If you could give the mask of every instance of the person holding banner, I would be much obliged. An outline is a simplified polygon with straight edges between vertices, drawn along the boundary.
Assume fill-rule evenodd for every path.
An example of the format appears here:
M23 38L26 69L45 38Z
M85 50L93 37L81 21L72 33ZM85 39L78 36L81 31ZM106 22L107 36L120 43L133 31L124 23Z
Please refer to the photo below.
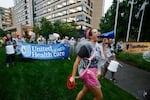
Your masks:
M41 33L37 40L38 44L45 44L46 43L46 39L44 38L42 34Z
M6 37L8 37L4 40L4 44L6 51L6 67L9 67L11 63L14 64L15 60L15 51L16 41L12 40L12 38L11 34L7 34Z
M114 51L113 44L113 40L109 38L104 38L104 42L103 40L105 47L106 52L105 50L106 54L106 57L107 61L104 66L104 71L103 69L102 77L104 78L108 70L108 66L111 60L116 60L116 57ZM110 80L116 83L115 74L115 72L111 72L111 79Z
M81 100L84 95L89 92L91 92L94 96L94 100L102 100L103 96L100 83L97 77L98 71L98 64L97 66L99 59L100 61L101 54L100 47L99 49L99 44L97 43L98 39L98 33L97 35L98 31L95 29L91 29L87 30L87 31L85 35L86 39L89 39L89 41L87 40L88 41L87 43L83 42L80 43L86 43L80 47L77 53L77 56L73 66L72 75L70 79L71 82L75 82L75 78L77 69L78 69L80 77L80 78L83 82L84 86L83 87L78 94L76 98L76 100ZM80 66L78 65L82 62L90 62L90 64L85 63L82 65L86 65L84 66ZM93 58L90 60L89 60L92 56ZM89 58L88 60L86 59ZM81 69L79 68L82 67ZM84 74L82 73L85 72Z

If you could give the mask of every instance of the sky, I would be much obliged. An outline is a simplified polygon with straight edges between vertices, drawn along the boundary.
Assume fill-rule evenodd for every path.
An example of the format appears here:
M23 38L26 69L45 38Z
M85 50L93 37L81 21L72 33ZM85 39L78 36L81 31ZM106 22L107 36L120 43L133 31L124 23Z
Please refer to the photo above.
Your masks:
M0 7L3 7L8 8L13 6L14 4L13 0L0 0ZM104 13L106 12L111 5L113 0L105 0Z
M0 7L3 7L8 8L13 6L14 4L13 0L0 0Z
M113 0L105 0L104 13L106 13L108 9L112 4Z

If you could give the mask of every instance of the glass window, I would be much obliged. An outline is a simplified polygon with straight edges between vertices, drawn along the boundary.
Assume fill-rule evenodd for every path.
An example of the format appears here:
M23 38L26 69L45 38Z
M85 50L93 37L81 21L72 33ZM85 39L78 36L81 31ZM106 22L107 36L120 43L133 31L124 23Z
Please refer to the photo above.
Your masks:
M92 16L92 11L90 9L90 16Z
M82 11L82 7L80 6L73 8L69 10L69 13L74 13L80 11Z
M25 19L28 19L28 16L25 16Z
M86 18L86 22L90 24L91 23L91 19L87 17Z
M67 21L66 17L65 19L60 20L63 22L67 22Z
M82 11L85 11L86 13L86 6L84 5L82 5Z
M26 24L28 24L28 21L26 21Z
M52 9L52 11L55 11L56 6L53 6Z
M35 2L36 4L42 2L44 0L36 0Z
M73 13L77 11L73 8L72 10L71 8L69 13Z
M77 29L81 29L81 25L79 25L78 24Z
M83 7L79 6L77 8L76 6L76 11L81 11L83 9L81 8Z
M69 5L70 4L76 3L76 0L68 0L67 4Z
M76 21L75 16L71 16L73 17L67 18L67 22L69 22Z
M52 8L48 8L48 12L51 12L52 10Z
M91 1L91 8L93 8L93 3Z
M48 5L52 3L50 2L49 0L47 3Z
M67 4L67 2L65 1L61 4L64 6L68 5Z
M58 9L64 6L61 4L57 4L59 5L56 5L57 10Z
M65 11L62 11L62 15L66 15L67 13L66 9Z
M50 15L45 18L47 19L51 19L53 17Z
M85 15L79 15L77 16L76 17L76 21L85 21L86 17L85 19Z
M90 6L91 1L89 0L88 1L88 5Z
M84 25L80 26L82 27L82 30L86 30L86 26Z
M55 18L56 17L62 16L67 14L67 13L66 9L65 11L62 11L55 14Z
M52 18L56 17L55 16L55 14L52 14Z
M42 14L43 14L47 13L47 9L43 10Z

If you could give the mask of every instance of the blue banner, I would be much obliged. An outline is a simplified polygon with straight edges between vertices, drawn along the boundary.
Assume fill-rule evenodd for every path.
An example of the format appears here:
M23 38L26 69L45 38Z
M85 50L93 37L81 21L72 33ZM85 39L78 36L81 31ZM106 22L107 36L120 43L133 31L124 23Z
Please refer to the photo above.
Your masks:
M21 49L21 53L23 57L24 58L39 59L57 59L68 58L69 52L69 46L68 46L64 44L41 44L43 45L35 44L28 44L24 43L23 45L22 43Z
M114 38L114 31L109 31L111 32L103 33L102 33L100 37L103 38Z

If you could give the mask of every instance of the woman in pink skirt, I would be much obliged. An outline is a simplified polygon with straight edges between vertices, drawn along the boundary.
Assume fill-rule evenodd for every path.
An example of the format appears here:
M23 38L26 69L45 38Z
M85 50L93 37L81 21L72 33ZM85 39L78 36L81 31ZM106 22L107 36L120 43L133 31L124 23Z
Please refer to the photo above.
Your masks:
M73 66L72 77L70 79L71 82L74 82L75 80L75 78L77 70L78 68L79 71L79 73L80 77L83 82L84 85L80 92L78 94L76 98L76 100L81 100L84 95L88 92L91 92L94 96L94 100L102 100L103 96L100 83L97 77L98 71L98 65L97 65L99 60L100 60L101 55L101 51L99 50L101 50L99 44L97 43L98 39L98 31L95 29L89 29L88 31L87 29L86 35L85 33L87 39L89 39L87 43L80 47L79 51L78 51L76 59ZM89 59L86 58L91 58L92 55L93 57L90 61L90 65L89 62ZM81 62L82 62L84 66L79 66ZM87 66L88 66L88 68L86 68ZM79 69L83 69L81 70L79 70ZM81 68L78 67L83 67ZM87 65L89 64L89 65L89 66Z

